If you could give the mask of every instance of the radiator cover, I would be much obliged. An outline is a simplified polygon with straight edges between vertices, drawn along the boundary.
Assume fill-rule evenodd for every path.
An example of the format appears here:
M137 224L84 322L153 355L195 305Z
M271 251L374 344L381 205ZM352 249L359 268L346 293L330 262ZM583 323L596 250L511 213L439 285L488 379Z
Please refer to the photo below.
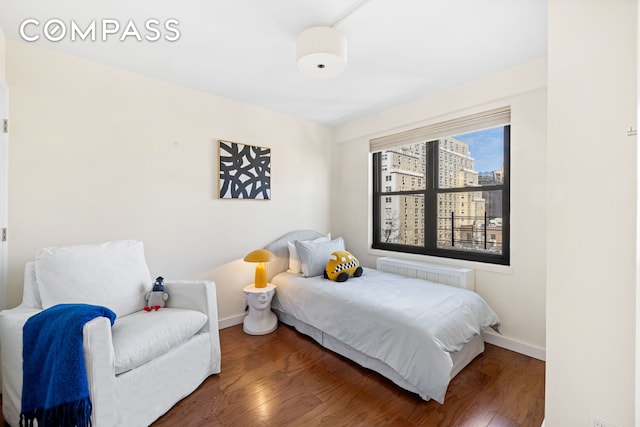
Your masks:
M473 270L468 268L455 267L426 263L415 261L389 257L382 257L377 259L377 269L383 271L410 277L422 279L475 291L475 275Z

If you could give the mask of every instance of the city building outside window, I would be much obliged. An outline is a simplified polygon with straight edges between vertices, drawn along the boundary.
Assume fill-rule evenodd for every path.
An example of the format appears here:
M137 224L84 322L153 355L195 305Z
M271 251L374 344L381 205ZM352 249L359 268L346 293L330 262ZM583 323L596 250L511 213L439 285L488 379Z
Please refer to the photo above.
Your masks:
M373 248L508 265L509 261L509 183L510 109L506 107L371 140L374 185L373 204Z

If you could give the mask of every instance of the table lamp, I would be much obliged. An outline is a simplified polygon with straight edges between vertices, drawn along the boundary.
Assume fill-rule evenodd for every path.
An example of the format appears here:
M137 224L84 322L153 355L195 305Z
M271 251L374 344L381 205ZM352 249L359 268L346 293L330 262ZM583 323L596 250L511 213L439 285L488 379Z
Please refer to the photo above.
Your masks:
M261 288L266 287L267 281L266 268L264 263L272 261L276 258L275 254L265 249L259 249L251 252L244 257L244 262L254 262L259 264L256 266L254 286L257 288Z

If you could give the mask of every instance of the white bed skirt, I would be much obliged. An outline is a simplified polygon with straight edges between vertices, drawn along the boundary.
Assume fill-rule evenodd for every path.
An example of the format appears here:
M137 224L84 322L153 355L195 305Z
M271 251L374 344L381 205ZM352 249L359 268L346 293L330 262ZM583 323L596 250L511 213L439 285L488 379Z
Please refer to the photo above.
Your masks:
M322 346L355 362L364 367L374 371L389 379L402 388L417 394L424 400L430 400L432 397L424 395L417 390L396 373L397 372L383 362L378 359L373 358L359 351L316 328L301 321L289 314L273 309L280 321L288 325L292 326L298 331L312 338ZM466 344L458 351L450 354L452 359L453 365L450 375L451 380L455 376L477 356L484 351L484 341L482 335L476 335L471 341Z

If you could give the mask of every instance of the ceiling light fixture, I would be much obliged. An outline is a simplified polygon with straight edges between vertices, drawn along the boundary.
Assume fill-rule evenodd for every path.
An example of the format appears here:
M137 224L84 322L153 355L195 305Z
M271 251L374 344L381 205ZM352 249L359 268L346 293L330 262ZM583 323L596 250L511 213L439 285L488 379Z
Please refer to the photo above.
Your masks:
M329 78L334 77L342 73L346 67L347 57L347 41L343 34L336 29L335 27L371 0L362 0L346 12L330 26L317 26L309 28L298 35L296 52L297 56L297 65L300 72L308 77L317 78Z
M307 76L315 78L328 78L336 76L343 72L346 66L347 54L347 42L345 37L339 31L332 27L317 26L309 28L299 35L297 41L297 65L300 72Z

